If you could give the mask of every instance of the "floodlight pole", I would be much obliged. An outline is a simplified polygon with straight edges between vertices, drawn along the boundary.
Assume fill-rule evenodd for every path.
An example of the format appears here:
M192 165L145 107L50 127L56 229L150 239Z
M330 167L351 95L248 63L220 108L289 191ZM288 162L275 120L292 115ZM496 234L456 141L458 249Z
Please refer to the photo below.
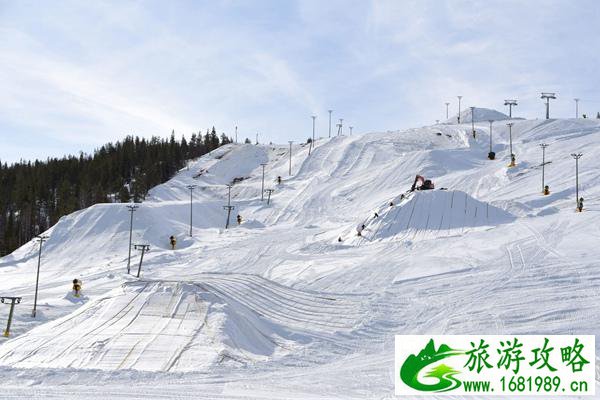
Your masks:
M131 249L132 245L132 234L133 218L133 214L139 206L135 205L129 205L127 206L129 213L130 211L130 220L129 241L128 261L127 268L127 273L130 274Z
M580 99L579 98L575 98L574 101L575 101L576 109L576 117L574 118L578 118L578 104Z
M490 138L489 143L489 153L493 152L492 151L492 126L494 121L493 120L489 120L490 126L490 132L489 134Z
M311 152L314 142L315 138L315 123L317 116L313 115L311 116L312 120L312 137L311 142L309 148L309 154L310 156Z
M476 135L476 134L474 126L474 113L475 107L473 106L470 107L471 111L472 127L472 132L474 139Z
M545 150L549 145L545 143L543 143L539 145L542 149L542 193L546 192L545 191L545 165L547 164L545 161Z
M457 120L459 125L460 124L460 120L461 106L461 100L463 96L457 96L458 100L458 115Z
M14 308L15 304L19 304L20 303L22 298L21 297L1 296L0 297L0 302L4 304L7 300L10 300L10 309L7 324L6 330L4 332L3 336L8 337L10 334L10 329L14 312Z
M556 97L555 93L543 92L541 94L541 98L546 100L546 119L549 119L549 105L550 99L556 99Z
M513 123L511 122L512 123L507 123L507 125L509 128L509 140L510 148L511 164L513 164L512 159L513 155L512 138L512 129Z
M265 173L265 169L266 163L262 163L260 164L262 167L262 175L261 192L261 201L265 200L264 199L264 185Z
M138 268L137 274L137 278L139 278L140 277L143 260L145 252L149 251L150 246L146 244L135 244L134 247L137 250L141 250L141 256Z
M289 174L291 177L292 173L292 145L293 141L289 141L290 150L289 151Z
M580 206L579 205L578 183L578 161L582 156L584 154L580 153L572 153L571 156L575 159L576 163L576 207Z
M190 237L193 237L193 233L192 229L193 225L193 190L198 186L194 184L192 184L187 186L187 187L190 191L190 231L189 233Z
M235 141L236 145L238 141L238 128L239 127L235 126Z
M328 137L331 138L331 124L332 114L333 110L328 110L329 116L329 132Z
M512 99L508 99L503 101L505 106L509 106L509 117L512 118L512 106L517 106L517 100Z
M448 120L449 116L449 104L450 104L449 102L445 102L446 108L446 120Z
M260 144L259 143L258 138L259 135L257 131L256 136L256 145Z
M228 191L228 204L225 206L222 207L226 210L227 210L227 217L225 229L228 229L230 221L230 217L231 211L236 207L231 205L231 191L232 185L230 184L227 185Z
M353 126L349 126L350 137L352 134Z
M265 190L268 194L267 205L271 204L270 203L270 199L271 195L274 190L275 189L265 189Z
M36 281L34 300L34 303L32 313L32 317L34 318L36 317L37 305L39 282L40 268L41 262L42 246L43 242L47 240L49 238L46 236L40 235L36 237L36 239L39 243L38 264L37 266Z

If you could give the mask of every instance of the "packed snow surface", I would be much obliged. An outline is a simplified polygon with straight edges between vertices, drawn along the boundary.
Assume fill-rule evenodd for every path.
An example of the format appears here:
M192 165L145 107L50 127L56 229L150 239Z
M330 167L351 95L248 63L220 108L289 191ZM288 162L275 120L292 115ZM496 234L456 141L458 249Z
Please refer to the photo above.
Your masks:
M16 306L10 339L0 339L0 398L165 398L306 399L393 398L394 334L600 334L599 209L600 156L599 120L513 120L513 145L518 165L510 169L506 115L477 108L474 136L469 118L464 125L448 123L401 131L319 139L309 157L307 145L288 146L231 144L191 162L169 181L152 189L133 216L133 243L151 245L140 269L140 252L132 249L131 274L127 274L130 213L124 204L100 204L64 217L48 231L41 261L37 319L31 317L39 245L33 241L0 260L0 295L22 296L24 301ZM575 213L574 152L584 152L579 167L580 194L585 198L585 212ZM436 190L408 192L416 173L434 181ZM552 194L542 196L540 143L547 142L545 178ZM266 163L264 189L274 189L269 202L261 201L262 163ZM83 281L83 297L73 297L70 284L74 277ZM232 184L230 229L225 230L228 184ZM493 122L494 162L486 159L490 144L489 119ZM189 236L191 183L198 186L193 193L193 237ZM168 245L171 234L178 238L175 251ZM0 320L4 324L8 309L5 305ZM356 229L365 224L360 237Z

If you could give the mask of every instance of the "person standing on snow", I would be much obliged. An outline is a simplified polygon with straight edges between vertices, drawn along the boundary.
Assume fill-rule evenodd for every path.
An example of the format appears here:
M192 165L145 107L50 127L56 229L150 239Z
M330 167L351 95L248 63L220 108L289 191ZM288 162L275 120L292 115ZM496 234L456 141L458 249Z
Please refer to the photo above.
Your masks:
M577 208L579 212L582 212L583 208L583 205L584 199L585 198L581 197L578 202L578 204Z
M176 239L173 235L171 236L170 237L170 243L172 250L174 250L176 245Z
M361 225L356 228L357 230L357 236L362 236L362 232L365 228L365 225L363 224Z
M81 285L81 281L77 279L74 279L72 283L73 283L73 287L74 296L76 297L80 297Z

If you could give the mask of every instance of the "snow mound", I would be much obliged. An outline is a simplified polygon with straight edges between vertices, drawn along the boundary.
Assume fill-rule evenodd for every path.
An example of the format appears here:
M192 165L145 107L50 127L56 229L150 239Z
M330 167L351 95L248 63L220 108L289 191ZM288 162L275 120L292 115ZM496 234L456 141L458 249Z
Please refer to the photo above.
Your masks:
M327 340L327 334L351 330L358 318L355 301L332 295L317 295L291 289L256 276L229 274L205 274L201 282L141 281L127 283L102 298L87 304L70 315L40 326L4 344L0 352L0 365L27 367L99 369L106 370L129 369L149 371L203 371L217 365L236 366L279 358L314 340L334 342L334 336ZM318 328L318 339L310 336Z
M474 121L475 122L486 122L490 120L496 121L503 120L507 120L511 119L509 116L503 113L496 110L485 108L477 108L477 106L472 113L470 108L467 108L460 113L460 123L468 123L472 122L472 116ZM457 114L447 120L446 123L454 124L458 122L457 121L458 114Z
M412 240L460 234L471 228L494 226L511 222L516 218L508 212L484 202L479 201L462 191L433 190L412 193L403 198L396 199L393 207L386 207L378 213L380 217L370 219L366 224L362 237L367 240L398 239L408 239Z

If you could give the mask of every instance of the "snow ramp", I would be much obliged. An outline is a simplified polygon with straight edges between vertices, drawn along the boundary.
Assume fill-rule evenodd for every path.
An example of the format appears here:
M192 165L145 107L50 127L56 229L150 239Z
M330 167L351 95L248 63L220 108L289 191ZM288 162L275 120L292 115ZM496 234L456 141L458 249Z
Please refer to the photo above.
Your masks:
M387 206L378 212L380 218L372 218L367 222L363 237L367 241L383 240L392 238L412 240L433 238L443 236L452 236L464 233L469 230L484 227L491 227L511 222L516 217L504 210L476 199L464 192L453 190L432 190L430 191L414 192L401 199L394 201L396 205L391 207Z
M347 334L359 326L364 314L362 307L364 299L358 296L327 293L299 291L257 276L241 274L202 274L199 281L189 282L163 281L132 281L108 293L104 298L91 302L69 315L37 327L23 335L6 342L0 349L0 365L24 368L69 368L110 370L129 369L147 371L204 371L219 365L238 366L277 359L297 353L302 354L301 348L309 344L322 348L339 348L339 334Z

